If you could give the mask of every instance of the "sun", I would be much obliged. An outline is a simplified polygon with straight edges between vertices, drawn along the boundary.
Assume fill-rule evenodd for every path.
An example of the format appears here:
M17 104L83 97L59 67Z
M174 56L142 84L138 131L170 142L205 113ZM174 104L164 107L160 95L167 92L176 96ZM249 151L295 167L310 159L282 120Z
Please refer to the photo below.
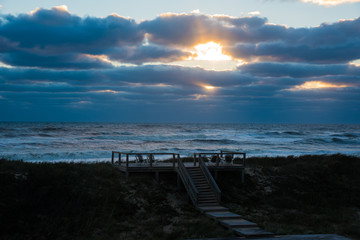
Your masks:
M217 61L227 61L232 59L231 57L222 53L222 46L219 44L211 41L211 42L206 43L204 44L200 44L194 47L195 51L192 52L197 55L192 59L196 60Z

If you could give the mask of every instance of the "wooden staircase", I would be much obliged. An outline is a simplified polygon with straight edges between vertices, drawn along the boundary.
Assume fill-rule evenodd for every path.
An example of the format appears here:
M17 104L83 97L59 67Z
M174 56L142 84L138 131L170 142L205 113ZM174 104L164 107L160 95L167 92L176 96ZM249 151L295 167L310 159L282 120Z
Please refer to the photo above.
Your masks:
M255 223L247 221L237 214L230 212L229 209L225 208L220 205L221 197L221 192L207 167L201 159L199 159L199 166L186 167L179 158L179 161L178 173L182 180L189 196L196 208L209 217L212 218L223 226L232 230L238 235L247 238L271 237L275 235L258 227Z
M188 167L186 168L191 178L199 193L198 198L197 206L200 207L211 206L215 206L219 205L219 203L214 192L213 191L201 168L199 167Z

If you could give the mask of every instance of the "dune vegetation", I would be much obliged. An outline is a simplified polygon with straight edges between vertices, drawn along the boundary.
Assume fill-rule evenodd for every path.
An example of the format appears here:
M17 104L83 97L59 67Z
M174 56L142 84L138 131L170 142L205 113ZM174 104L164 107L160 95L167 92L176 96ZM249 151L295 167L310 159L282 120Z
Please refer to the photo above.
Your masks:
M0 239L174 239L233 236L232 232L228 231L195 210L189 201L185 191L177 189L175 174L160 174L160 184L155 181L153 175L133 174L127 182L120 172L107 163L33 163L18 161L10 161L4 159L0 161ZM219 174L217 182L222 192L223 205L240 214L246 219L255 222L267 230L280 234L334 233L360 240L360 158L341 155L321 156L313 156L264 158L251 158L246 161L247 167L244 185L240 181L240 174L234 173Z

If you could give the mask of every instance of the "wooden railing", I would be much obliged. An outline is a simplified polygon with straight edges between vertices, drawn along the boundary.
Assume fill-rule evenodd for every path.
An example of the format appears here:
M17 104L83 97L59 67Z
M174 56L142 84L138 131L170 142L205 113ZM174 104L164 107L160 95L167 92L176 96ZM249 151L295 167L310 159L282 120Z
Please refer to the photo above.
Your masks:
M199 194L199 192L186 169L184 164L180 158L178 158L178 168L177 168L179 175L183 182L186 190L187 191L190 198L194 205L197 206Z
M217 166L219 166L221 161L220 154L221 153L207 152L203 152L201 153L194 153L194 166L196 166L196 163L199 163L199 159L200 159L209 155L211 156L211 157L210 161L216 165Z
M145 164L149 167L152 167L154 162L155 162L155 156L160 155L169 155L172 162L172 166L175 167L178 158L180 158L180 154L176 153L132 153L124 152L112 151L112 155L111 162L113 164L117 164L121 166L124 163L125 163L127 169L129 166L130 162L130 158L131 156L135 157L135 161L137 162L141 162ZM115 161L115 157L117 153L118 157L118 161ZM125 161L126 162L122 162L122 157L125 157Z
M221 150L220 153L221 158L223 158L225 154L225 159L226 157L226 156L230 156L233 162L235 156L239 156L240 154L240 160L241 158L242 162L241 164L245 166L246 153L245 152L241 152L231 151Z
M219 203L221 202L221 191L216 183L209 170L205 164L202 158L200 156L199 161L199 166L201 169L208 183L215 195Z

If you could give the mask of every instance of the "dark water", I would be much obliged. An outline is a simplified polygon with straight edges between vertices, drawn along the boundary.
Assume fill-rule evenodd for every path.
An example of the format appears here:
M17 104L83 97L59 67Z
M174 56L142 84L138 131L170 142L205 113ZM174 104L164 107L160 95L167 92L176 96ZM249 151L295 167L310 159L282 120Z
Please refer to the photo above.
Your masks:
M325 154L340 153L360 156L360 125L328 125L264 124L130 124L108 123L0 123L0 157L11 159L22 159L28 161L109 161L113 150L139 152L178 152L185 156L200 151L234 150L247 152L249 156L278 156L312 154Z

